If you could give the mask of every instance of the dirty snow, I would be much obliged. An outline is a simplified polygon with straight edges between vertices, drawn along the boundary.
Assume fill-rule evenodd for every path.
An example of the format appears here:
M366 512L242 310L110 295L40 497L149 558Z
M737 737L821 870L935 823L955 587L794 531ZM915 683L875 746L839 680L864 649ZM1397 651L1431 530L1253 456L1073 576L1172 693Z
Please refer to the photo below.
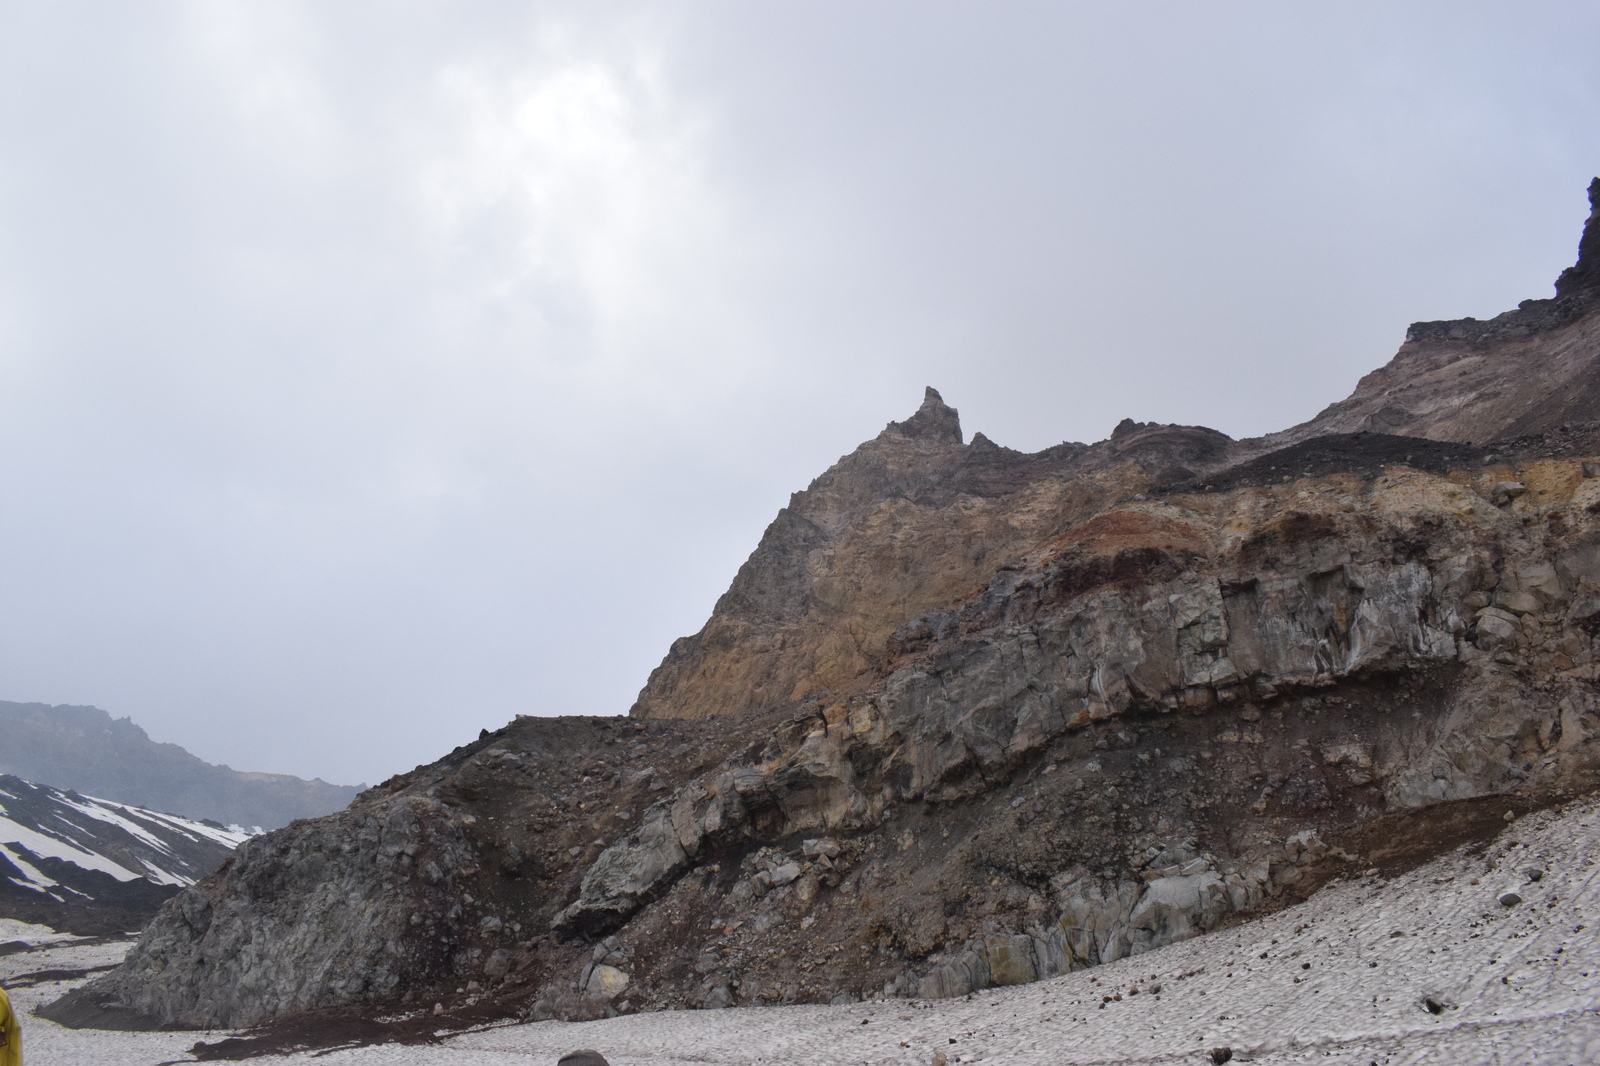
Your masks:
M42 945L78 939L71 934L60 933L45 925L30 923L14 919L0 918L0 943L19 941L35 945Z
M84 797L84 802L75 802L69 797L62 795L60 802L93 818L120 827L131 835L164 852L170 852L171 848L167 843L140 824L136 819L161 823L196 840L208 839L233 849L253 835L238 828L219 828L190 819L96 797Z
M143 876L142 872L134 872L108 858L78 844L57 836L44 834L16 822L5 816L4 809L0 807L0 840L20 845L41 858L60 858L86 869L101 871L123 882L135 880ZM27 877L31 885L42 887L54 885L58 883L26 862L12 849L3 849L12 863Z
M14 849L3 844L19 845L39 858L60 858L82 868L103 872L124 883L144 877L158 884L185 886L193 883L193 877L150 860L134 870L55 830L42 832L10 818L4 800L18 798L0 790L0 850L23 875L23 885L40 891L58 885L57 881L27 861ZM147 827L151 821L197 841L210 840L232 849L253 835L238 829L222 829L190 819L93 797L75 799L59 789L48 789L53 803L122 830L164 855L172 854L172 846Z
M978 993L968 999L635 1014L597 1022L522 1024L460 1034L435 1047L385 1046L334 1051L313 1060L327 1066L477 1066L549 1063L573 1048L596 1047L616 1066L655 1064L929 1064L941 1050L953 1064L1203 1063L1212 1047L1231 1047L1236 1063L1447 1064L1579 1063L1600 1061L1600 804L1586 803L1516 821L1484 855L1450 855L1388 882L1364 878L1330 885L1310 901L1256 922L1046 982ZM222 1034L69 1032L34 1017L26 1028L29 1066L130 1066L181 1059L195 1039L218 1039ZM117 945L66 945L0 958L0 981L29 970L106 964L127 948ZM18 989L13 999L25 1010L71 986L68 982ZM303 1053L255 1061L314 1061ZM1523 898L1509 908L1497 900L1507 891Z

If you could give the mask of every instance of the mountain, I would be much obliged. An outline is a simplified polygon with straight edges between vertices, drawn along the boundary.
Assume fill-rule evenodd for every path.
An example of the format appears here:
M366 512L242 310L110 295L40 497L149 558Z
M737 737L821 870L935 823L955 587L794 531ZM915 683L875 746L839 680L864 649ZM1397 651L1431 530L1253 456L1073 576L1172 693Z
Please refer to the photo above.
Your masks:
M0 775L0 916L48 925L61 931L89 935L121 933L144 925L177 890L214 871L249 835L211 822L200 822L35 784L11 775Z
M1275 451L1298 472L1312 455L1282 450L1315 439L1347 454L1313 459L1323 467L1422 460L1415 438L1468 444L1550 431L1600 414L1600 206L1600 177L1588 189L1591 211L1580 241L1578 264L1560 274L1553 299L1531 300L1494 319L1414 323L1394 360L1363 378L1351 396L1297 427L1242 442L1205 428L1122 422L1108 440L1092 445L1065 443L1032 455L1001 448L979 433L964 445L957 413L931 387L917 413L844 457L781 510L700 633L676 641L630 711L636 717L703 717L838 691L888 663L894 629L925 611L958 603L1005 568L1023 566L1049 537L1099 514L1120 499L1191 481ZM1428 453L1468 463L1479 453L1433 448Z
M313 1010L428 1009L469 1016L584 1017L621 1011L901 996L946 997L1106 963L1268 912L1355 872L1394 873L1501 831L1507 821L1600 785L1600 403L1589 398L1600 226L1592 212L1556 297L1483 329L1414 327L1396 359L1311 424L1240 442L1206 428L1122 422L1108 440L1023 455L962 431L957 413L930 388L917 412L841 459L779 513L700 632L675 643L626 718L524 718L359 796L347 810L249 840L231 864L168 903L122 966L43 1011L64 1024L101 1024L120 1011L187 1026L248 1026Z
M1578 262L1557 278L1554 298L1523 300L1519 307L1486 321L1471 319L1414 323L1394 360L1363 378L1350 397L1329 407L1312 420L1283 433L1262 438L1257 447L1276 447L1326 434L1368 431L1471 443L1549 432L1566 423L1591 420L1600 406L1600 322L1593 313L1600 307L1600 181L1598 177L1588 189L1591 212L1580 241Z
M244 827L278 828L295 819L326 814L343 808L361 789L281 774L243 772L205 762L174 743L157 743L128 718L116 719L96 707L0 702L0 772L147 808Z

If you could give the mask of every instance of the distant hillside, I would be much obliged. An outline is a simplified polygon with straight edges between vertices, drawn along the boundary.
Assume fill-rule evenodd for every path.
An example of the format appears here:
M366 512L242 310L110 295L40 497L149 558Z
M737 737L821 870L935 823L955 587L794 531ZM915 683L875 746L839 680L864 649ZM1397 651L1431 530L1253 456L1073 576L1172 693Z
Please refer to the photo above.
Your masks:
M0 772L95 796L183 816L264 829L280 828L295 819L330 813L344 808L360 789L282 774L245 772L207 763L176 744L155 742L129 718L115 719L97 707L0 702Z
M190 820L31 783L13 776L0 775L0 917L41 923L61 931L87 935L120 933L143 926L177 890L214 871L248 835L215 824Z

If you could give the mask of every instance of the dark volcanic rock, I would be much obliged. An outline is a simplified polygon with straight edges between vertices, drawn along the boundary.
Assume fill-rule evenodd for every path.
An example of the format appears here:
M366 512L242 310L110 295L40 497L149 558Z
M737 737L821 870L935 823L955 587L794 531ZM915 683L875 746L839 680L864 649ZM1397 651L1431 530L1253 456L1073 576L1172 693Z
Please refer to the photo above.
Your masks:
M1288 446L1243 463L1190 480L1185 484L1164 486L1153 491L1160 493L1199 489L1206 491L1275 484L1303 477L1322 477L1342 472L1371 478L1390 466L1404 466L1439 474L1480 465L1487 450L1467 445L1379 433L1360 432L1317 437Z
M557 1066L609 1066L608 1061L597 1051L590 1049L581 1049L562 1056L558 1062Z
M346 811L251 840L233 865L169 902L123 967L80 990L60 1010L123 1008L179 1024L240 1026L320 1008L431 1008L547 1018L666 1008L957 995L1120 959L1307 896L1328 879L1372 867L1385 875L1500 830L1505 818L1595 787L1600 769L1600 478L1588 476L1600 400L1583 417L1495 443L1443 433L1436 443L1360 424L1386 400L1368 388L1319 431L1237 443L1207 429L1122 423L1109 441L1020 456L978 436L964 445L955 413L931 390L918 412L842 459L780 513L700 634L676 643L627 719L523 719L360 796ZM1470 352L1471 364L1432 378L1428 428L1487 415L1485 394L1452 392L1462 370L1516 384L1481 425L1519 425L1536 416L1551 365L1585 357L1588 315L1557 329ZM1404 391L1450 361L1418 341L1384 371L1383 388Z

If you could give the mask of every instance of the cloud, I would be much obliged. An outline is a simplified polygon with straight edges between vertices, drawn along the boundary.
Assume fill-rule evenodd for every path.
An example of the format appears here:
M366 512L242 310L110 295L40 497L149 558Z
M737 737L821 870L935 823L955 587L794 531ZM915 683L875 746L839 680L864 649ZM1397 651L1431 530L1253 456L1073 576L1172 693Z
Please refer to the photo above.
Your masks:
M1491 313L1542 291L1571 256L1596 141L1596 61L1582 43L1597 16L1578 4L1514 13L1470 6L1293 10L1267 5L756 5L704 2L264 4L175 1L81 13L13 6L0 21L0 532L0 697L98 703L216 760L343 779L384 777L521 712L621 713L673 637L695 630L786 495L938 385L973 428L1020 448L1101 436L1125 414L1256 433L1309 415L1390 354L1409 318Z

